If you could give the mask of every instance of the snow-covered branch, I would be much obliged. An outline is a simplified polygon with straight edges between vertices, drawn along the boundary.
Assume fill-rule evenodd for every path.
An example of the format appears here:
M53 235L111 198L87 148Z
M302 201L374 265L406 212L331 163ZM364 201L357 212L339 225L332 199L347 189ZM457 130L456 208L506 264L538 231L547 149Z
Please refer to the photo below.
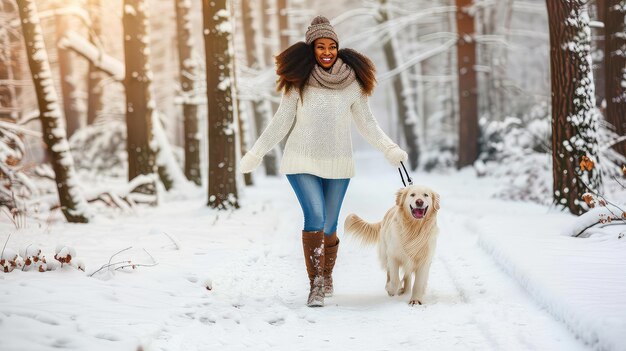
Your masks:
M71 49L88 60L93 63L95 67L112 76L116 81L123 81L125 74L125 68L122 62L108 55L81 36L75 32L71 31L67 31L64 36L59 42L59 47L66 49Z
M443 44L437 47L422 53L420 53L404 62L400 65L393 69L378 76L377 79L379 81L383 81L389 79L410 67L424 60L446 51L456 45L457 38L449 40Z
M369 16L373 17L377 15L377 10L370 8L355 8L357 9L352 9L344 12L330 20L331 23L334 27L343 22L351 19L357 16Z
M29 135L41 138L43 136L42 133L25 128L17 124L5 122L6 121L0 121L0 127L8 129L28 135Z
M344 46L350 46L361 42L372 37L380 36L384 36L392 30L398 31L407 26L413 24L426 17L430 17L439 14L447 14L456 11L456 6L441 6L437 7L434 7L395 19L391 21L386 21L371 27L357 34L342 40Z

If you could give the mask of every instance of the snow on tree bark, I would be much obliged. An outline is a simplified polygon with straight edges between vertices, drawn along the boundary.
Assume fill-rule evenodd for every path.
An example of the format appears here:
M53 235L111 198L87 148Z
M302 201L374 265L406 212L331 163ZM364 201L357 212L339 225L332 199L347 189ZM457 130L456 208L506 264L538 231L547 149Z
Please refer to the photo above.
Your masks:
M589 18L584 0L547 0L547 5L549 18L552 98L552 141L553 175L553 202L568 208L574 214L582 214L584 210L580 197L587 191L583 181L596 192L600 190L601 182L599 166L585 174L577 165L585 155L597 164L597 128L598 116L595 109L595 98L590 51L591 39L590 35Z
M411 170L415 170L419 163L419 149L418 136L415 129L416 128L417 120L415 113L412 109L412 104L410 100L410 94L407 93L408 87L402 72L393 78L393 87L398 116L402 124L405 140L408 150L408 158ZM389 72L394 70L399 64L396 54L398 48L394 46L393 33L389 33L388 39L383 43L383 50ZM387 0L380 0L379 16L378 23L383 23L390 20Z
M157 171L155 156L156 151L153 144L152 115L155 106L150 90L152 79L149 62L148 31L147 6L145 0L125 0L123 12L124 42L125 65L126 69L125 79L126 105L127 143L129 180L141 175L155 175ZM146 185L139 190L151 196L156 193L156 185Z
M209 152L208 191L208 206L221 210L239 208L235 169L236 131L233 108L232 75L232 64L233 50L231 46L231 41L232 26L226 0L203 0L204 35L206 63L206 84L207 88Z
M275 63L274 56L279 53L278 35L279 37L278 26L275 22L277 16L272 16L276 11L276 0L261 0L260 4L262 15L261 25L262 23L263 49L266 67L270 67L273 68ZM277 111L279 104L278 105L279 98L275 91L273 95L276 99L269 102L270 109L268 113L273 114ZM284 148L284 142L279 143L281 148Z
M12 81L14 78L14 68L17 62L12 60L11 45L12 44L8 26L2 25L4 26L0 26L0 63L0 80ZM16 99L16 93L14 84L2 84L0 87L0 119L6 119L13 120L17 119L17 114L15 109ZM4 14L6 20L11 20L15 13L13 2L0 2L0 13Z
M265 59L265 65L274 66L274 55L278 53L277 34L277 25L274 25L274 17L270 15L275 10L272 6L272 4L276 5L274 0L261 0L259 5L261 9L261 17L263 52L263 56Z
M289 25L287 13L288 7L288 0L277 0L277 8L278 24L280 40L280 51L283 51L289 47L290 42L289 29Z
M602 110L604 110L604 102L606 95L605 91L606 85L606 71L605 66L606 62L605 51L605 25L600 26L596 25L592 30L592 38L593 38L591 50L592 53L593 71L595 90L596 106ZM606 6L607 0L595 0L595 13L596 17L591 19L605 24L606 20Z
M250 68L256 70L260 70L265 66L262 51L257 45L256 36L255 25L259 21L254 14L252 0L241 0L242 11L241 9L246 51L247 64ZM252 102L254 119L256 128L256 135L259 137L267 125L270 118L268 115L269 109L265 105L267 103L256 98ZM275 147L267 153L263 159L266 172L267 175L274 176L278 176L278 159ZM244 135L242 130L242 136Z
M51 77L51 72L46 51L39 19L34 0L16 0L19 9L28 60L39 106L43 137L48 149L55 175L55 179L62 211L68 221L86 223L90 216L88 205L81 191L74 168L74 163L70 151L62 121L62 115L57 96Z
M478 90L482 93L478 96L478 116L484 117L487 113L490 119L497 120L503 120L512 114L512 104L508 101L506 88L508 68L508 49L511 38L511 29L513 13L513 0L502 0L504 1L474 3L475 13L475 22L478 29L475 34L484 39L476 41L477 66L485 68L477 73ZM502 37L502 40L497 42L487 41L483 38L494 36Z
M57 45L57 57L60 75L61 85L61 92L66 125L66 132L68 137L71 137L74 132L81 126L79 121L80 114L77 109L76 94L76 83L73 78L72 71L72 60L70 52L58 44L62 39L64 34L68 29L68 16L56 13L55 18Z
M242 112L247 110L243 107L243 102L239 97L240 93L238 87L238 79L239 71L237 66L238 64L237 60L233 57L232 62L232 87L234 115L233 117L236 121L238 133L237 137L238 144L235 149L235 154L237 158L247 153L248 149L246 140L243 136L247 131L247 123L243 120L248 118L245 118ZM231 33L232 38L236 37L235 29L237 28L237 23L235 3L234 1L228 3L228 9L232 15L230 18L231 25L233 30ZM243 174L244 184L249 186L253 184L252 173ZM232 48L233 56L235 55L235 50L234 43L232 43Z
M183 96L184 135L185 155L185 164L184 168L185 176L196 184L201 186L200 157L200 135L198 125L199 122L197 109L198 91L195 82L197 71L197 65L194 58L193 41L191 33L192 25L190 18L190 14L191 0L175 0L179 62L180 78L180 83Z
M91 125L95 120L99 111L102 109L103 105L102 103L103 93L101 84L103 79L102 74L96 66L93 61L90 61L87 76L87 124ZM100 0L88 0L87 5L88 12L91 20L91 35L92 37L91 42L95 47L102 33L101 23Z
M473 36L475 35L474 24L474 17L471 13L468 7L472 4L472 0L456 0L457 9L456 14L458 36L457 53L458 79L459 109L459 137L458 160L458 168L471 165L475 162L478 157L479 134L478 117L477 81L475 68L476 62L476 45Z
M621 136L626 135L626 27L625 23L626 9L626 0L604 0L606 20L605 23L605 62L606 78L605 82L606 106L606 120L615 127L617 135ZM614 147L620 154L626 156L626 141L622 141Z

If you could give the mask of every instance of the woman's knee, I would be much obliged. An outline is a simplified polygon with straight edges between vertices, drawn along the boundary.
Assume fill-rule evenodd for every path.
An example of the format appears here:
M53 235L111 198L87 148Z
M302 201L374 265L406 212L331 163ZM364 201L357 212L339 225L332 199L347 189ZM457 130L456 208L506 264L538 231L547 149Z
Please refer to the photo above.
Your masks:
M325 222L326 218L323 210L314 210L308 212L304 217L304 221L305 231L320 231L324 229Z
M333 221L335 222L326 222L324 226L324 231L326 234L330 234L334 232L336 232L338 224L337 221Z

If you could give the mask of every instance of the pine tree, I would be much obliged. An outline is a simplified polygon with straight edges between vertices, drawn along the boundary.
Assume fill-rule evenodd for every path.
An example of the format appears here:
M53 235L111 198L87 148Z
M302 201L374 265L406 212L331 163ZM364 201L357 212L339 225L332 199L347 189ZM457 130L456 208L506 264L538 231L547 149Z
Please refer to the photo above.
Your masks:
M125 69L126 114L129 181L140 175L154 176L157 170L155 160L155 151L151 145L153 138L152 126L153 120L153 111L155 107L150 90L152 79L148 58L149 53L148 42L148 23L146 15L147 7L145 0L125 0L123 14L124 38ZM157 193L154 185L148 185L139 190L150 195Z
M80 116L77 106L76 98L77 94L76 83L73 78L72 73L73 62L70 51L63 48L57 45L57 57L61 83L61 92L66 124L66 133L69 138L80 126L79 120ZM55 18L57 42L62 39L69 26L69 16L56 13Z
M242 12L242 19L246 51L246 58L249 67L255 70L260 70L265 67L264 57L260 49L257 44L255 28L254 24L259 23L253 10L253 2L250 0L241 0ZM252 111L256 128L256 134L260 135L263 131L268 123L268 115L271 108L266 101L260 101L258 98L252 101ZM276 176L278 173L278 158L274 148L263 157L266 175Z
M606 58L604 54L606 41L605 30L605 26L595 26L592 30L592 37L594 38L592 42L592 55L594 71L593 71L595 91L596 106L602 109L603 103L606 96L605 92L606 84L606 71L605 66L606 62ZM595 0L595 18L591 19L604 23L606 22L606 4L607 0Z
M203 0L204 36L206 59L206 69L209 139L208 206L221 210L239 208L236 178L236 162L235 155L237 130L234 118L233 103L232 53L231 42L232 25L230 19L229 7L226 0Z
M584 0L547 0L550 36L550 58L552 101L552 123L553 195L554 202L567 208L574 214L581 214L584 210L579 199L587 190L587 186L596 191L600 190L601 182L598 166L586 173L576 166L586 157L597 164L597 115L595 111L595 94L592 73L590 50L591 40L588 15Z
M195 83L197 68L193 53L193 46L191 32L190 10L191 4L191 0L175 0L177 27L177 32L179 60L180 82L183 98L184 133L185 151L185 176L190 180L199 185L201 184L200 159L200 142L198 124L198 115L197 108L198 104L197 89Z
M14 80L15 75L14 70L17 63L12 58L12 41L8 26L2 25L0 28L0 63L0 80L10 81ZM15 84L0 84L0 119L13 120L18 116L15 110L16 98ZM14 19L16 15L15 5L11 2L0 2L0 16L7 23Z
M233 49L232 68L231 66L232 74L231 73L232 81L232 90L231 90L234 102L233 105L233 117L237 125L237 129L242 137L237 138L239 151L236 155L244 155L248 150L247 142L243 136L247 131L247 125L244 120L245 116L241 113L246 110L243 106L243 102L239 97L238 82L239 72L237 67L238 63L234 55L234 42L233 45ZM237 28L236 22L237 20L235 13L237 12L235 8L234 2L228 2L229 10L232 16L230 16L231 28L234 30L230 33L232 38L236 37L235 29ZM252 173L247 173L243 175L245 186L253 185Z
M272 16L271 14L276 11L276 0L261 0L260 5L262 14L261 18L263 42L263 56L265 59L266 66L273 68L275 64L274 56L280 52L278 41L279 34L278 33L278 26L274 23L277 16ZM271 113L274 113L277 111L279 104L275 101L270 101ZM282 149L284 142L279 143ZM274 92L274 96L278 98L278 97ZM266 172L271 172L266 169Z
M290 46L289 25L287 13L288 7L288 0L277 0L276 8L277 7L278 24L280 40L280 50L282 51L286 49Z
M73 161L62 120L63 116L59 104L52 77L36 7L34 0L17 0L29 65L39 105L42 131L55 175L55 180L57 185L61 209L66 218L70 222L88 222L89 216L87 203L79 187Z
M91 125L95 120L102 107L103 90L101 85L103 80L103 75L93 62L90 60L87 77L87 125ZM87 7L91 22L90 33L91 43L98 47L102 32L101 23L101 5L100 0L88 0Z
M476 45L473 37L475 33L474 24L474 18L470 11L469 6L472 5L472 0L456 0L457 9L456 13L457 23L457 29L459 37L457 49L458 83L459 105L459 134L458 167L460 168L465 166L472 165L478 156L479 131L478 120L477 81L475 68L476 62Z
M617 135L626 136L626 28L625 24L626 8L626 0L604 0L605 6L605 62L606 78L605 82L606 86L605 90L606 98L606 118L608 122L615 126ZM626 157L626 141L623 141L614 146L616 150Z

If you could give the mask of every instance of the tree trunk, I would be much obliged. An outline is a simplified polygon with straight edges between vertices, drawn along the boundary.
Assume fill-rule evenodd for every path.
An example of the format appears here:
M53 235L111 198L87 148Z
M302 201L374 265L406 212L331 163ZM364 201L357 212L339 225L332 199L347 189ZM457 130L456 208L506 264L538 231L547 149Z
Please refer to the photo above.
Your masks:
M78 129L80 128L80 114L77 110L76 95L76 88L74 80L72 76L72 63L71 54L68 50L64 49L57 45L57 57L59 66L61 85L61 89L66 125L66 129L68 138ZM61 40L68 27L68 17L66 16L57 14L55 17L57 41Z
M418 137L415 128L416 122L415 118L410 118L413 112L409 107L409 103L410 94L405 94L405 85L403 81L402 73L393 76L393 87L397 110L398 117L402 124L405 140L408 150L408 159L411 169L414 170L417 168L419 161L419 151ZM383 44L383 48L388 70L394 70L398 65L398 60L396 56L396 52L397 48L394 46L393 33L388 33L388 37ZM383 23L390 20L389 15L386 9L387 0L380 0L381 5L380 10L380 18L379 23Z
M11 47L12 42L6 24L0 27L0 63L0 79L10 83L0 85L0 120L16 120L17 116L16 105L16 94L14 81L15 77L13 70L16 63L12 60ZM3 13L6 18L7 23L13 19L14 7L13 2L0 2L0 13Z
M605 60L606 78L605 82L606 86L605 92L606 96L606 120L615 127L617 135L621 136L626 135L626 29L624 24L626 12L626 1L622 0L604 0L606 17L605 26ZM626 140L614 145L614 149L626 157Z
M200 141L198 123L197 103L198 99L195 83L197 72L197 67L196 62L193 56L193 48L191 32L190 9L191 2L187 0L175 0L178 38L179 67L180 73L180 81L183 98L184 132L185 154L185 176L196 184L201 186L200 157Z
M452 79L447 87L446 87L444 96L447 96L445 107L448 124L451 126L459 126L459 122L457 118L461 114L456 110L460 107L459 98L460 98L458 93L459 81L458 79ZM454 63L456 62L457 54L456 56L454 50L450 50L447 58L447 73L451 76L458 77ZM450 12L447 23L449 32L454 32L456 25L456 11L454 12ZM458 148L459 144L458 139L455 139L457 145L452 145L457 154L459 153ZM458 137L460 133L456 132L456 128L450 129L450 135L455 132Z
M495 68L496 73L494 85L497 92L497 112L499 120L504 120L509 113L512 113L511 104L509 104L507 90L505 87L506 82L508 79L508 49L506 45L499 45L499 56L497 57L498 63ZM510 42L510 32L512 23L514 0L507 0L503 2L504 18L502 29L502 35L506 43Z
M248 110L244 108L242 100L239 98L240 94L237 86L239 72L237 59L234 55L235 50L233 48L233 57L231 59L232 64L231 68L232 72L232 88L231 90L234 103L233 104L233 118L237 125L238 132L236 135L236 139L238 143L239 153L235 149L235 156L237 160L248 151L248 145L244 136L247 132L247 125L244 120L245 119L250 120L246 118ZM229 19L232 26L231 39L237 36L235 30L237 27L237 20L236 15L237 11L235 7L234 1L226 3L231 15ZM251 172L243 175L245 185L248 186L253 185L253 180Z
M209 139L208 206L221 210L239 208L235 169L236 130L233 112L232 75L232 58L230 49L231 31L230 13L226 0L203 0L204 36L205 45L208 116Z
M263 52L265 60L266 65L270 66L274 66L274 53L275 55L274 35L271 24L272 23L270 14L271 8L270 3L271 5L271 0L261 0L260 6L261 8L261 20L263 41Z
M288 4L287 0L277 0L277 8L278 24L280 39L280 51L283 51L289 47L290 42L289 27L288 18L287 14Z
M87 80L87 125L93 124L98 114L102 109L102 97L103 93L101 84L103 79L102 74L98 68L90 60L89 64ZM88 10L92 24L90 37L92 37L91 43L95 46L99 46L96 42L101 36L101 17L100 0L89 0L87 4Z
M591 42L588 15L584 0L546 0L549 17L552 105L553 198L555 203L567 207L572 214L580 214L584 212L580 199L587 190L585 183L595 191L600 191L601 182L598 165L586 174L577 166L585 155L597 163L597 142L596 138L597 116L594 112L595 101L590 52L589 50Z
M604 105L606 81L606 76L605 63L606 59L604 54L605 48L605 33L606 13L606 0L595 0L595 20L602 23L604 25L592 28L592 38L593 38L591 51L592 53L593 72L595 91L595 97L596 105L604 114Z
M244 116L242 113L242 101L236 97L235 112L235 117L237 121L240 138L239 139L239 145L242 156L248 151L248 146L246 141L244 137L247 133L247 123L244 122ZM244 183L246 186L250 186L254 184L252 172L248 172L243 175L244 179ZM236 71L236 64L234 61L233 67L233 71ZM234 74L235 78L235 83L237 80L237 74ZM239 95L238 91L235 95Z
M279 50L276 41L277 35L276 31L277 25L273 25L273 17L269 14L276 9L272 9L271 4L277 2L269 0L261 0L262 19L263 35L263 49L266 66L272 68L275 66L275 61L274 56L277 55ZM275 101L270 101L271 110L269 113L273 114L278 110L279 103Z
M54 172L62 211L68 221L86 223L89 217L87 203L78 185L77 177L74 170L74 164L67 140L65 131L62 127L62 113L58 103L57 96L51 77L51 73L36 6L34 0L17 0L29 65L39 106L42 131Z
M263 56L259 54L262 50L257 47L255 38L256 36L255 29L253 22L258 23L251 6L251 0L241 0L242 10L242 20L244 33L247 61L249 67L255 70L260 70L264 67L263 60ZM256 99L252 101L253 113L256 129L256 135L260 136L268 123L268 111L265 103ZM274 147L264 158L264 164L267 175L274 176L278 176L278 158ZM245 135L242 129L241 136Z
M494 60L497 50L493 44L487 43L478 43L476 52L478 65L489 68L481 72L477 72L477 80L478 86L482 93L479 97L478 106L478 113L481 117L485 116L492 120L498 119L501 117L496 111L497 95L497 90L494 85L495 79L495 69ZM496 35L496 24L494 18L497 11L497 5L485 6L479 7L475 14L476 30L476 35L485 36Z
M155 176L157 169L155 161L155 151L151 146L152 136L152 114L155 106L151 96L150 88L152 77L148 60L149 49L148 44L148 23L146 15L147 9L146 0L125 0L123 17L124 35L125 72L126 111L127 141L129 180L141 175ZM141 188L141 192L151 195L155 194L157 189L153 186L149 185Z
M475 33L474 26L474 17L470 13L468 7L472 4L472 0L456 0L457 12L456 10L457 30L459 38L457 49L458 84L459 106L459 135L458 168L470 165L474 163L478 156L479 134L478 118L477 87L477 82L476 73L474 68L476 64L476 45L473 37Z

